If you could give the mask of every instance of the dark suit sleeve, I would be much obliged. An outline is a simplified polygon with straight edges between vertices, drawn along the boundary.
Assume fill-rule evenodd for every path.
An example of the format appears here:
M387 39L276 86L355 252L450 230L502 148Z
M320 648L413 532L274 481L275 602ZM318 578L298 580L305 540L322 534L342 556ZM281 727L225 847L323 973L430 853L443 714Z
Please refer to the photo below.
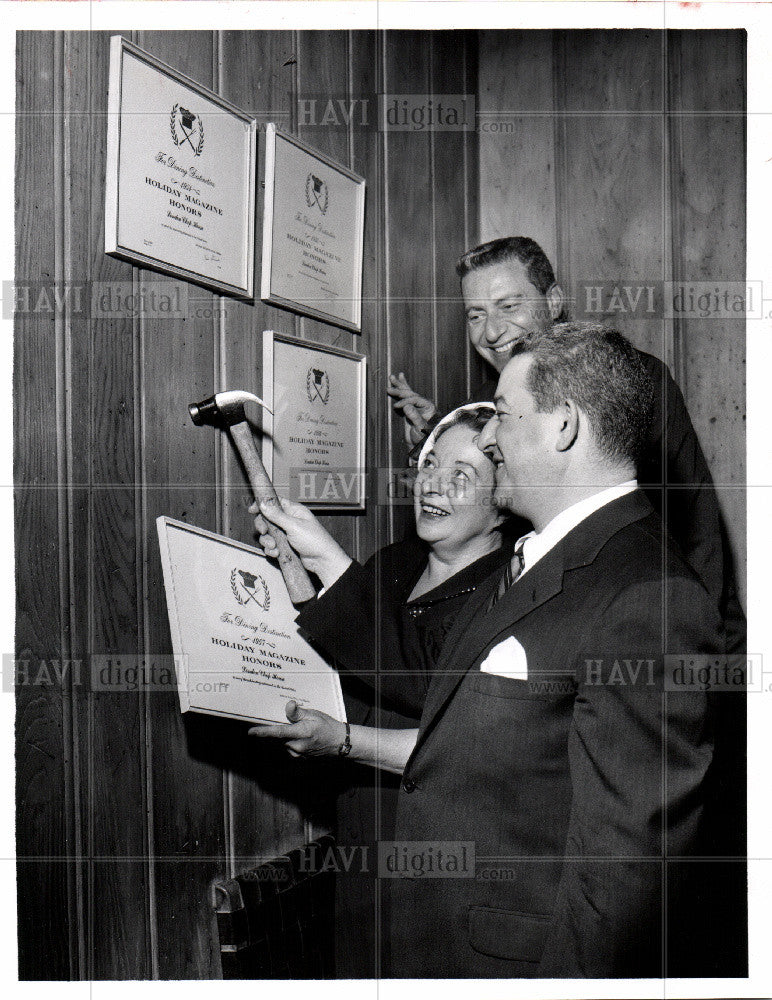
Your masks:
M706 696L703 691L666 691L664 653L717 654L724 640L709 598L697 581L681 577L669 582L665 607L661 581L630 585L603 609L578 646L577 689L568 747L573 798L562 873L555 908L538 974L545 977L636 977L661 975L664 904L664 858L687 854L695 850L702 811L702 784L712 758L712 732Z
M296 620L305 635L342 669L349 672L388 701L388 707L410 717L420 718L427 688L427 676L420 658L420 650L406 642L400 619L400 605L388 586L379 586L378 560L374 557L363 566L354 562L337 582L319 598L305 605Z
M681 548L689 563L702 580L727 624L727 646L730 651L744 650L745 618L737 597L732 557L712 477L680 390L666 366L654 356L642 354L642 359L655 384L655 410L649 442L639 472L639 478L655 508L662 516L670 533Z

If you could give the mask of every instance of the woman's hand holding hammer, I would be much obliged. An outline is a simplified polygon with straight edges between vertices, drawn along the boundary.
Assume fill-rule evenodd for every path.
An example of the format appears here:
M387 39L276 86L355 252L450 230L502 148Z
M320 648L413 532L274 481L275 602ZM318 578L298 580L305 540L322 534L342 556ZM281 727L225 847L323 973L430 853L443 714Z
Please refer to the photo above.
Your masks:
M330 587L346 570L353 561L319 522L313 513L303 505L280 498L281 509L276 504L256 503L249 508L251 514L259 515L284 531L290 544L300 558L305 568L319 578L325 588ZM259 536L260 545L268 557L276 558L278 554L275 541L271 535L262 532ZM259 533L262 527L256 517L255 527Z

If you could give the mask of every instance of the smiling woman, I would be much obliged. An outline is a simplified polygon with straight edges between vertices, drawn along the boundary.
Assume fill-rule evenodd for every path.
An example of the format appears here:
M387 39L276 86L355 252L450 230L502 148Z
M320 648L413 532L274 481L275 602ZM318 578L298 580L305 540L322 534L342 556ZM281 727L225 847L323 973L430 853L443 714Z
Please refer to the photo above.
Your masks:
M473 403L455 409L437 425L422 449L413 496L417 537L384 548L362 566L352 560L304 505L282 501L282 510L260 507L261 514L281 527L306 568L320 579L325 589L315 600L304 605L297 621L336 663L374 687L377 673L379 692L400 711L419 718L430 674L446 634L462 605L481 580L511 555L511 545L503 546L504 513L494 504L494 465L478 446L482 430L495 411L491 403ZM274 557L277 551L270 535L259 535L267 556ZM365 761L379 767L378 760Z
M461 407L449 414L428 438L419 457L419 467L414 489L414 505L417 535L430 546L427 566L410 594L414 600L436 587L466 566L499 548L502 539L498 530L504 517L494 505L494 465L478 446L481 432L495 411L492 404L481 403Z

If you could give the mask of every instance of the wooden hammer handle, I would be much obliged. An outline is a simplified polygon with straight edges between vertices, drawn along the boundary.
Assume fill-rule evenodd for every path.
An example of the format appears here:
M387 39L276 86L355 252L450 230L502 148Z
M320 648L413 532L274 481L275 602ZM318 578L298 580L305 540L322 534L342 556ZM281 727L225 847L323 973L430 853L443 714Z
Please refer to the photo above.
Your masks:
M256 501L279 505L279 499L257 451L250 427L246 421L231 425L230 430L245 467ZM278 560L292 603L298 604L313 598L316 592L310 579L298 556L289 544L286 534L279 528L269 522L265 521L267 531L275 540L278 550Z

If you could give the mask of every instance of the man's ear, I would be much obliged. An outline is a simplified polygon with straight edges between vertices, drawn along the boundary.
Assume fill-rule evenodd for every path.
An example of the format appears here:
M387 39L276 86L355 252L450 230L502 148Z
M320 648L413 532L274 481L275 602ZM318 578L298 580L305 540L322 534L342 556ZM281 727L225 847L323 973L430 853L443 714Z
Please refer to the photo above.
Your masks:
M580 419L579 410L574 401L569 399L556 408L557 435L555 446L557 451L562 452L569 450L576 440L579 431Z
M556 320L561 313L564 307L565 299L564 292L559 284L554 283L547 292L545 297L548 305L550 320Z

